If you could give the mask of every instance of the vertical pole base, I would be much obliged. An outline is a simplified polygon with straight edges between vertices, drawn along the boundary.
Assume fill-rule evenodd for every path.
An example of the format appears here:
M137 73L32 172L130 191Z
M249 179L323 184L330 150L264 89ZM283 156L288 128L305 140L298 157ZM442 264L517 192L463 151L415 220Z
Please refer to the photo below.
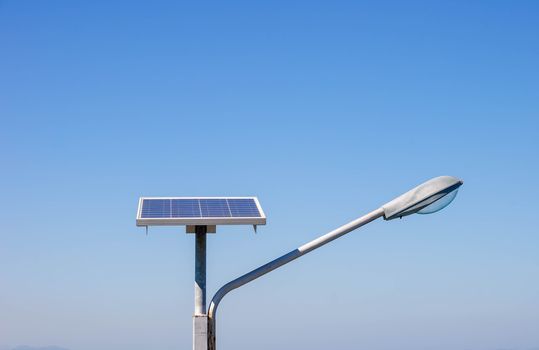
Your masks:
M215 319L213 318L208 318L208 350L216 350L216 341L215 336L216 338L215 327Z
M208 350L208 317L205 315L193 315L193 350Z

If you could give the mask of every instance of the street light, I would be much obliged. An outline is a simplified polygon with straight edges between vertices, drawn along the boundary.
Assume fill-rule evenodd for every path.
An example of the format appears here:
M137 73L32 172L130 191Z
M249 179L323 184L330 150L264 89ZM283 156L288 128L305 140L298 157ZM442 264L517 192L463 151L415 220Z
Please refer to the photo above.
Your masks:
M404 217L415 213L422 214L433 213L442 209L450 203L455 197L459 187L464 183L459 179L449 176L442 176L431 179L398 197L379 208L324 235L230 282L226 284L218 290L212 299L207 313L208 323L208 343L197 346L194 350L216 350L216 314L219 304L223 297L231 291L252 281L336 239L372 221L382 217L386 220Z
M456 196L458 189L464 182L452 176L441 176L432 179L409 191L382 206L384 213L384 219L389 220L417 213L422 214L428 214L436 212L444 208L452 202Z

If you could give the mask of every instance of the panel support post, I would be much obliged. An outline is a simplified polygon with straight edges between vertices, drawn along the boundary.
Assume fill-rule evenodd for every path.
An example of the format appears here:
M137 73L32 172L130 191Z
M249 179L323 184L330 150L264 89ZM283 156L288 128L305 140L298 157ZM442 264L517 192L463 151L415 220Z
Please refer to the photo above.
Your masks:
M193 315L193 350L208 350L208 317L205 315Z
M195 253L195 278L194 293L195 305L193 319L193 350L207 350L207 329L208 321L206 311L206 242L207 226L196 226L195 229L196 242Z

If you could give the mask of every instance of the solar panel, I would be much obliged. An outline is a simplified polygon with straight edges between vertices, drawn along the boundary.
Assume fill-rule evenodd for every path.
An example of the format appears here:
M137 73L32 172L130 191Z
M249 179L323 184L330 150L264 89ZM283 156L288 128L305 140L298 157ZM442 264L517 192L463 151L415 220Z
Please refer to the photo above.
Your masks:
M142 197L139 201L139 205L137 215L137 226L168 225L213 225L236 224L265 225L266 221L266 217L256 197Z

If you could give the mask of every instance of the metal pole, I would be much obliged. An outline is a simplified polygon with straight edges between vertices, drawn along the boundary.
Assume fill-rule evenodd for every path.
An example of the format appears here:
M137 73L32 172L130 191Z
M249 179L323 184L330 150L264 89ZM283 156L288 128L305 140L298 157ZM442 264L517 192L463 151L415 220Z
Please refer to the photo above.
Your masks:
M206 232L207 226L196 226L195 230L196 234L195 263L195 284L194 288L195 300L195 309L194 311L195 315L203 315L206 311Z
M208 350L216 350L216 314L219 303L226 294L235 289L246 284L318 248L384 215L383 207L348 223L308 243L268 263L256 269L251 271L221 287L214 296L210 304L208 312Z
M206 240L207 226L195 226L195 233L196 238L195 249L195 274L194 297L195 305L193 319L193 350L207 350L207 329L206 300Z

